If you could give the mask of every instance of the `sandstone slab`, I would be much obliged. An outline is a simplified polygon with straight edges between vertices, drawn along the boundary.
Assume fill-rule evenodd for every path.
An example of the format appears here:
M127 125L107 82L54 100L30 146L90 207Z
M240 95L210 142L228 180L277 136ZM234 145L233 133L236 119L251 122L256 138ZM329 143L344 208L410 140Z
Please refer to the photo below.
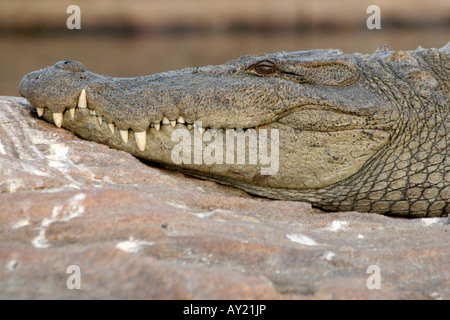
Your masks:
M397 219L374 214L351 212L325 213L300 202L274 201L253 197L239 190L147 165L130 155L93 142L81 140L71 133L39 119L23 98L0 97L0 299L30 298L35 299L356 299L450 299L450 226L448 218L415 219ZM69 266L80 267L81 290L68 290ZM369 266L379 267L381 289L368 289L367 282L372 273L367 273Z

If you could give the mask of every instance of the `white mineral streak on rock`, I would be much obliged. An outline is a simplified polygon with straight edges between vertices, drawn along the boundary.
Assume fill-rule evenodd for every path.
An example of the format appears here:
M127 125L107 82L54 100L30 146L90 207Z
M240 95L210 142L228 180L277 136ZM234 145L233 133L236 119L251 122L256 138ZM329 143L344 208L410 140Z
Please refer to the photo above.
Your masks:
M128 241L124 241L119 243L115 246L117 248L116 249L129 253L137 253L141 251L144 246L149 246L155 244L152 242L148 242L139 240L135 240L131 236Z
M64 204L57 205L53 207L51 218L44 218L41 222L38 228L39 232L38 235L32 241L33 246L37 248L48 248L49 244L46 238L46 230L52 223L57 222L66 222L72 219L82 216L85 210L85 208L83 204L87 194L80 193L67 200Z
M325 252L323 256L324 259L328 261L334 260L332 259L337 255L333 252L329 251L327 252Z
M347 221L344 221L334 220L328 227L323 230L326 230L335 232L336 231L345 229L345 226L349 225Z
M29 225L29 223L30 219L28 218L24 218L22 219L21 219L14 224L13 224L12 228L14 229L18 229Z
M443 224L444 220L443 218L439 218L435 217L437 218L424 218L420 219L423 225L428 226L430 226L436 224Z
M311 238L305 235L298 233L294 233L296 234L290 234L286 235L288 239L292 241L293 242L308 246L316 246L319 244Z

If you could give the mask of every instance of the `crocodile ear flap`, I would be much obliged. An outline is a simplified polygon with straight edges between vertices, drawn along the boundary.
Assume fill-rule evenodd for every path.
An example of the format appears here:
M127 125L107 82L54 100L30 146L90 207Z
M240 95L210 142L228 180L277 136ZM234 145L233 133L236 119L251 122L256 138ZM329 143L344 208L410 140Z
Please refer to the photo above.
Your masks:
M333 86L345 86L353 84L359 77L355 66L352 62L341 60L321 60L319 61L315 61L303 63L296 66L294 72L289 72L289 75L293 76L293 80L304 83Z

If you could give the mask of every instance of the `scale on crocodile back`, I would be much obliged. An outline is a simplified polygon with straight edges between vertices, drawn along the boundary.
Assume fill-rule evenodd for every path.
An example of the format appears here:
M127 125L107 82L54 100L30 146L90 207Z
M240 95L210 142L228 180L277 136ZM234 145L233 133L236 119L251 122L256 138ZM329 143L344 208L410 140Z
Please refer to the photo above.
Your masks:
M449 141L450 129L449 102L450 44L438 49L424 49L420 47L413 51L394 51L384 46L372 54L344 54L338 50L317 50L245 56L221 65L187 69L131 78L114 78L89 72L79 61L64 61L24 76L18 89L41 117L84 138L126 151L136 156L194 176L234 186L256 195L276 199L307 201L325 210L352 210L410 217L445 216L450 212L450 184ZM180 130L203 152L215 156L216 162L173 162L173 151L179 142L173 135ZM277 170L269 174L262 173L263 152L253 159L252 135L259 137L268 132L267 140L275 143L264 150L268 153L277 151ZM236 160L243 154L243 161L224 161L228 152L226 141L229 132L233 132L233 139L244 141L244 150L233 149L230 159ZM260 141L255 148L266 148Z

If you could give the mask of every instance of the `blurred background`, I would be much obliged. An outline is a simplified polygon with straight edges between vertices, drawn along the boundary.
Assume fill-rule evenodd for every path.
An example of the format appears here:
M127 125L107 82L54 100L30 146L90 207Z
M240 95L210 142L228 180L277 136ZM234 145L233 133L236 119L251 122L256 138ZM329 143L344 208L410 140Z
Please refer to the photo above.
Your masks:
M411 50L420 45L424 47L443 47L450 39L450 0L265 0L45 0L0 0L0 95L19 95L17 88L20 79L27 73L51 65L61 60L79 60L92 72L119 77L127 77L211 64L220 64L243 55L279 51L294 51L324 48L336 48L348 52L370 53L383 43L397 50ZM381 10L381 30L369 30L366 26L366 20L371 15L366 12L368 5L378 5ZM81 10L81 30L69 30L65 24L71 14L66 13L67 6L77 4Z

